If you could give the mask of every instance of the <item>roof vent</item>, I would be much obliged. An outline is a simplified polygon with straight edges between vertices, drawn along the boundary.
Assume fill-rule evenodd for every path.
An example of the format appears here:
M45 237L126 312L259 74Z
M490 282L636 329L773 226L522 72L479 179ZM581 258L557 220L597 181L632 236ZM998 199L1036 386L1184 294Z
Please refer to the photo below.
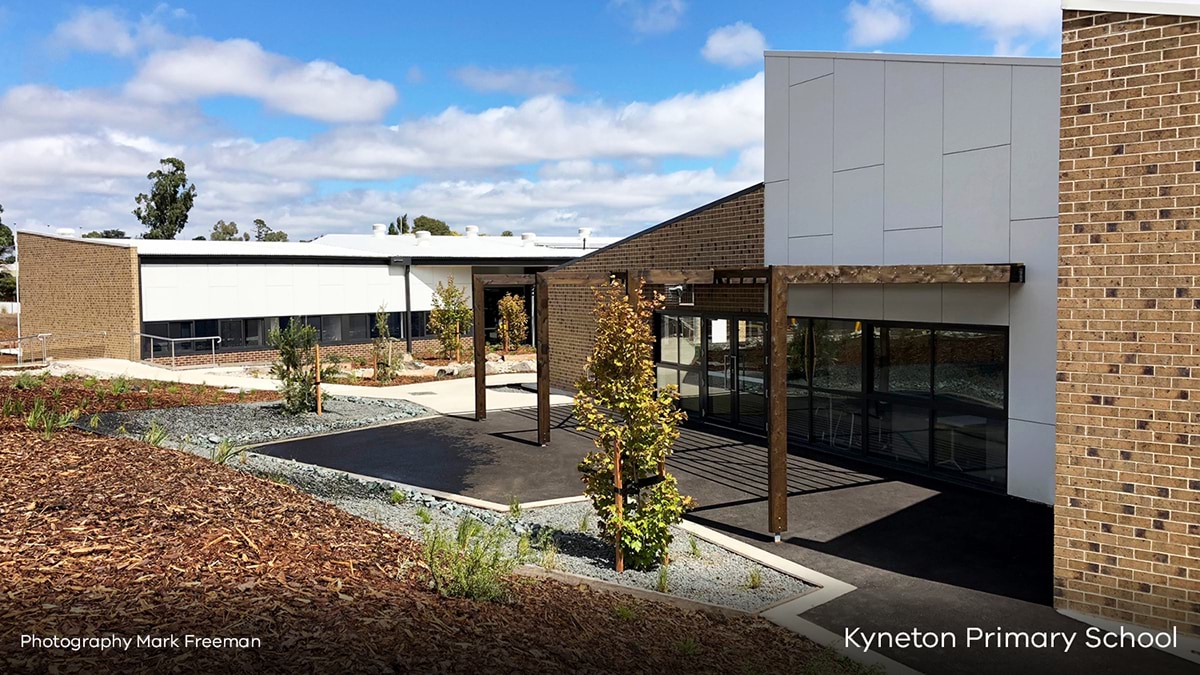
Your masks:
M385 237L387 230L387 226L382 223L376 223L372 225L373 235L378 238L382 238Z
M431 237L430 232L424 230L420 230L415 233L415 237L418 245L423 245L429 241Z
M591 234L591 228L585 227L579 227L578 230L578 235L581 240L582 244L582 248L587 249L587 240Z
M531 232L521 233L521 240L523 246L534 246L536 242L536 234Z
M464 231L465 236L469 238L473 238L478 236L478 227L473 225L465 226Z

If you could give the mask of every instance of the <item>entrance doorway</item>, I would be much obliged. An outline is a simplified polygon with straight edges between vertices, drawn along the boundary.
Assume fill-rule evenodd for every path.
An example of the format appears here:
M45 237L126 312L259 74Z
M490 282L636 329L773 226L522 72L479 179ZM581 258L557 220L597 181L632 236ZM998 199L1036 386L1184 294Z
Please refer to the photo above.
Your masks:
M759 319L725 316L704 318L705 376L706 390L704 414L706 420L714 423L757 430L766 429L766 321Z

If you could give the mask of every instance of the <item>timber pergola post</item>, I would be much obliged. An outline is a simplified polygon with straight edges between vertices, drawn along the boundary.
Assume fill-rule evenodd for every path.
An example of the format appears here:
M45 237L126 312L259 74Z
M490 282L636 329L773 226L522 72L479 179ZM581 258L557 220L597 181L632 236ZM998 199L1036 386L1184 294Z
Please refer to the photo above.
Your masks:
M787 414L788 410L787 385L787 309L788 287L782 268L771 266L767 283L768 345L768 379L767 383L768 419L768 526L779 543L782 533L788 531L788 487Z
M548 281L545 273L538 273L536 277L535 294L535 303L537 390L538 443L542 446L548 445L550 441L549 365L550 351L548 309Z

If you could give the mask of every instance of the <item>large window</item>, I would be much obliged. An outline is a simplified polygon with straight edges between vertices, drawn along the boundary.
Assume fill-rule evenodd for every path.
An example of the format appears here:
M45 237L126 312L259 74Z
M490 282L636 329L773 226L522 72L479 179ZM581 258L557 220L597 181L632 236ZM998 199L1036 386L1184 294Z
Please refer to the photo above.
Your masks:
M679 404L683 409L694 413L700 410L702 368L701 353L701 319L696 316L663 315L658 317L658 386L675 385L680 394Z
M208 352L213 348L212 341L203 338L217 336L221 338L215 351L230 351L264 349L269 348L270 331L288 326L292 317L260 317L262 318L197 320L191 321L146 322L141 330L145 335L176 339L173 350L176 355ZM375 336L375 314L348 314L298 317L301 321L315 329L322 344L366 342ZM157 339L142 338L142 358L167 356L171 355L171 342ZM402 337L404 312L393 312L387 317L394 337Z
M847 320L791 318L787 368L789 439L919 470L953 475L958 478L1002 489L1006 486L1007 446L1007 332L1004 328L927 326Z

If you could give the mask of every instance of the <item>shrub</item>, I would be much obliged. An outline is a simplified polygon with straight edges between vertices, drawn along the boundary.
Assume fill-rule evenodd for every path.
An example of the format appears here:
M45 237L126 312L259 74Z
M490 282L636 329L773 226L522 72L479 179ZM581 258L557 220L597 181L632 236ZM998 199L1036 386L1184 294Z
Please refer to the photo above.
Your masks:
M517 565L517 559L505 553L506 536L504 530L498 527L486 528L479 521L472 518L464 518L459 523L453 536L441 527L435 526L426 530L424 538L425 559L430 571L435 589L444 596L493 601L503 600L507 593L506 579Z
M596 510L600 532L606 540L614 544L626 563L637 569L648 569L664 558L672 538L671 526L679 522L690 501L679 493L675 478L665 471L665 462L679 433L678 425L686 415L674 405L678 394L673 384L659 390L652 358L653 338L650 321L662 298L657 294L630 304L622 284L616 281L595 290L596 344L577 386L579 393L575 398L574 412L581 429L596 432L594 442L599 450L586 456L579 466L585 485L585 492ZM624 495L618 495L615 486L615 458L619 456ZM636 291L640 299L642 287L640 283Z
M271 376L280 381L279 389L282 399L282 408L288 415L316 411L316 390L315 349L318 339L315 328L302 322L297 318L292 318L285 328L273 328L268 337L270 346L280 353L271 367Z
M526 340L528 332L528 316L525 310L525 299L507 292L498 302L499 320L499 331L502 342L504 354L508 354L511 348L515 348L520 345Z

